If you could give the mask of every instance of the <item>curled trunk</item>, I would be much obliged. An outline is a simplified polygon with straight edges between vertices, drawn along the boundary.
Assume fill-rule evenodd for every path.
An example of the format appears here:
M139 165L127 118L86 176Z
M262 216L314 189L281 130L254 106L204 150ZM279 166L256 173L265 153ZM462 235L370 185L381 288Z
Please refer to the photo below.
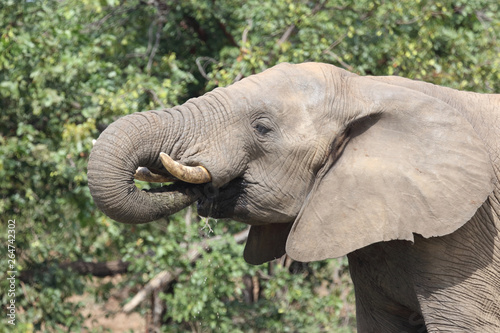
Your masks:
M178 126L183 120L178 112L156 111L147 111L126 116L113 123L102 133L92 149L88 165L88 182L90 190L96 204L106 215L119 222L132 224L149 222L172 214L182 209L196 201L198 192L195 185L183 184L175 184L148 191L140 190L134 184L134 173L139 166L155 169L162 169L159 157L161 151L172 154L174 145L181 137L182 129Z

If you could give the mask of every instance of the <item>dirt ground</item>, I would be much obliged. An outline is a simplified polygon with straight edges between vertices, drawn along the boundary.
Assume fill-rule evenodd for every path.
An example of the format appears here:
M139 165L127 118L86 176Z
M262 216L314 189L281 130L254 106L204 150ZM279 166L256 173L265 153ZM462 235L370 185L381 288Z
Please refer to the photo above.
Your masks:
M74 302L79 301L86 305L80 313L85 317L90 316L85 320L85 325L88 329L81 332L90 332L94 329L106 329L113 333L136 332L146 332L146 319L137 313L126 314L120 309L124 299L129 296L125 293L112 290L110 293L111 296L103 303L96 303L94 298L91 294L75 295L69 299ZM121 279L120 275L112 278L113 283L117 282ZM96 279L96 283L105 283L109 281L103 279L100 281Z

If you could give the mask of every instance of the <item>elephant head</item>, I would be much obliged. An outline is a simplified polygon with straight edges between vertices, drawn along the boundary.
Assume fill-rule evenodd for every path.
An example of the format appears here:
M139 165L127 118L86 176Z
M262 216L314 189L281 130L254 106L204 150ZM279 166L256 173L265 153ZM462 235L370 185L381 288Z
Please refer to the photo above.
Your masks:
M494 174L486 147L465 117L449 104L421 92L356 75L327 64L307 63L298 65L282 64L242 80L226 88L220 88L171 109L138 113L123 117L109 126L98 139L90 156L88 168L89 186L97 206L112 218L124 223L143 223L171 214L197 201L199 215L233 219L249 224L251 228L244 255L248 262L258 264L288 253L295 260L308 261L340 256L375 242L397 239L413 241L413 232L427 237L444 235L453 232L469 220L493 190ZM154 173L177 178L175 183L150 192L136 190L133 179L137 167L147 167ZM178 166L199 167L205 178L190 180L182 177L170 167L163 169L160 157L162 151Z

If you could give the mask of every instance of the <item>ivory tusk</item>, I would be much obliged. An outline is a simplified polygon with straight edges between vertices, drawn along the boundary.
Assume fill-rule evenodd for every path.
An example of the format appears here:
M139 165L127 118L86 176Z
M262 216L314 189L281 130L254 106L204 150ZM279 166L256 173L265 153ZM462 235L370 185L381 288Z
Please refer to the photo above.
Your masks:
M211 176L207 169L202 166L198 166L192 167L183 165L175 161L168 155L162 152L160 154L160 158L164 167L165 167L168 172L178 179L185 182L194 184L198 184L207 183L211 181Z
M134 175L134 179L142 181L158 183L172 182L176 180L175 178L162 175L151 172L148 168L144 167L138 167Z

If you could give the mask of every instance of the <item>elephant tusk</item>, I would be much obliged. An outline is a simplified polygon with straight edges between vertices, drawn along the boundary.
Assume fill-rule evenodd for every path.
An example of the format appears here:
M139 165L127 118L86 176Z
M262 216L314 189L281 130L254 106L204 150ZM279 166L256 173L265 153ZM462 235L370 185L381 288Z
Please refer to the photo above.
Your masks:
M198 184L207 183L211 181L211 176L207 169L202 166L198 166L192 167L183 165L175 161L168 155L162 152L160 154L160 158L164 167L165 167L168 172L178 179L185 182L194 184Z
M177 180L176 178L166 176L158 174L151 172L148 168L144 167L138 167L134 175L134 179L147 182L161 183L170 182Z

